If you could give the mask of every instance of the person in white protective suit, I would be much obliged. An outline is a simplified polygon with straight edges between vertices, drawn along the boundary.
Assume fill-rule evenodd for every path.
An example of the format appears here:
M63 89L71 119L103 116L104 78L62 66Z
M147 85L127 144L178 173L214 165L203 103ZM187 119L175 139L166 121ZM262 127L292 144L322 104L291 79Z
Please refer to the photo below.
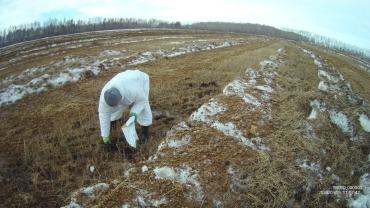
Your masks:
M100 95L99 106L98 110L100 123L101 135L105 144L110 145L114 145L110 138L110 134L112 126L116 126L116 122L121 119L124 111L130 109L129 118L126 124L137 121L141 127L140 143L145 143L149 137L149 128L152 124L152 114L149 102L149 76L145 73L138 70L127 70L120 73L113 77L103 88Z

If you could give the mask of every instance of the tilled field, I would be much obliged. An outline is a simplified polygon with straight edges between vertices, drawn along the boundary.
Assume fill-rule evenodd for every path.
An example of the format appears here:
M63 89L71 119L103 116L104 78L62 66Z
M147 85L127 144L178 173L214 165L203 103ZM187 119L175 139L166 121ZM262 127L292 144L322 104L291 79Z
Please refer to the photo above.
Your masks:
M370 89L368 72L360 67L356 61L312 47L273 38L243 35L181 30L133 30L90 33L45 39L1 49L0 87L1 123L0 179L4 191L0 194L2 206L26 207L91 206L110 207L146 206L181 207L282 207L287 206L318 207L337 207L365 201L369 196L365 190L359 190L356 196L335 195L324 191L332 191L334 186L366 186L369 182L369 118L368 91L361 89ZM131 162L126 159L123 152L123 142L119 141L119 151L111 154L105 150L100 137L97 114L98 96L103 85L118 72L131 68L139 69L149 74L151 78L150 100L154 117L150 142L139 149ZM114 138L119 140L117 131Z

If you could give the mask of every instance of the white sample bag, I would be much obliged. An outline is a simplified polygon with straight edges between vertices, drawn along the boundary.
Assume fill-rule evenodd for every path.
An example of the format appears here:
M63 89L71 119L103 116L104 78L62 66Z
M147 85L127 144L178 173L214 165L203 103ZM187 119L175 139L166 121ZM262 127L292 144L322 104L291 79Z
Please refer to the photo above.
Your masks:
M131 147L136 148L137 144L138 139L139 140L135 127L135 121L134 123L135 117L130 117L130 118L126 123L126 124L121 127L123 128L121 128L127 142Z

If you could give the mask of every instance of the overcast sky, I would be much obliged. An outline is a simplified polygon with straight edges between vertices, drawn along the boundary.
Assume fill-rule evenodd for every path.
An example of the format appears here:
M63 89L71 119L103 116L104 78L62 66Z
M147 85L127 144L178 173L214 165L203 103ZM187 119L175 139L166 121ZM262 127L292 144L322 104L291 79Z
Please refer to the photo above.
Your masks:
M50 0L0 0L0 29L8 28L11 25L15 25L37 21L42 21L52 18L63 18L86 19L94 17L114 17L153 18L170 21L180 21L184 23L189 23L203 21L224 21L257 23L280 27L304 30L337 39L363 48L370 49L370 0L287 0L283 1L265 0L258 1L246 0L134 0L60 0L56 1Z

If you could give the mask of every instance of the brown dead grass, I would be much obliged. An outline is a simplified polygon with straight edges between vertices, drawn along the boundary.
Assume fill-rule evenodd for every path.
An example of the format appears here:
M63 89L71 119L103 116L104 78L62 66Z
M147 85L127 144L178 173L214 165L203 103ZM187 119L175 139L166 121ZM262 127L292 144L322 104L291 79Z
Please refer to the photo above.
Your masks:
M356 170L362 166L361 161L365 156L345 136L328 121L328 116L322 116L316 121L322 124L316 132L318 137L317 139L307 139L303 137L304 122L309 114L311 110L309 102L319 96L317 89L318 84L317 71L310 58L301 52L300 49L290 45L286 48L287 52L287 64L280 69L281 76L277 79L278 84L282 86L282 90L275 95L274 116L277 128L271 138L270 143L275 151L271 151L271 158L274 162L258 166L261 176L255 181L280 179L283 190L278 201L283 201L294 200L296 204L302 207L332 207L345 206L346 201L341 201L338 205L333 198L326 198L318 192L328 190L332 190L331 178L331 173L336 173L341 179L340 185L349 185L357 184L357 177L350 176L351 170ZM330 173L323 173L323 179L319 181L317 175L313 175L308 171L304 171L297 167L296 159L306 159L310 161L321 163L321 168L332 167L332 172ZM307 184L310 177L314 177L317 182L312 193L308 194L301 190L303 186ZM295 193L288 190L296 190ZM276 208L276 204L270 206ZM323 151L328 152L323 155ZM275 174L267 174L270 172ZM290 193L286 195L282 193Z
M295 44L275 40L264 42L250 36L250 43L245 45L195 53L167 59L163 58L137 66L151 76L151 93L150 98L152 109L155 113L151 141L139 150L132 163L139 165L156 151L158 145L172 126L182 120L186 120L191 113L220 92L227 83L241 75L247 67L259 68L259 61L263 60L283 46L287 52L284 65L279 69L279 75L274 81L282 88L273 95L273 122L263 131L272 152L258 154L247 149L241 149L231 138L223 137L215 130L205 130L201 125L192 127L199 132L185 132L193 136L192 145L187 145L183 152L192 152L191 156L184 154L166 160L166 164L158 163L149 165L158 166L193 163L202 172L219 172L229 165L244 167L240 172L248 175L248 191L237 194L230 192L230 181L226 172L222 172L215 178L211 178L207 175L200 175L200 180L205 186L204 191L210 196L222 199L226 207L248 206L253 207L285 207L290 199L302 207L331 207L344 206L345 202L336 203L333 198L324 198L318 191L329 190L332 186L329 174L324 175L323 180L319 181L316 175L297 167L296 159L307 159L321 164L323 168L330 166L335 174L341 178L341 185L356 185L358 176L366 169L360 161L364 161L367 153L358 151L358 146L353 144L336 128L328 122L328 117L324 115L317 119L321 126L316 133L320 139L310 140L303 137L304 122L311 110L309 102L318 96L317 91L318 80L317 71L311 58L307 57ZM81 187L99 182L109 182L113 179L120 179L114 190L99 193L99 201L92 201L88 206L105 207L120 206L122 201L133 198L138 191L137 187L146 187L149 191L162 190L158 195L165 195L172 199L171 205L186 207L212 207L212 198L208 197L203 202L181 201L186 185L164 181L158 181L150 186L144 182L155 180L152 172L140 173L132 173L129 180L122 175L132 165L124 158L121 143L119 153L106 153L101 142L97 113L97 102L100 91L105 82L123 69L114 67L108 71L103 72L97 77L92 77L54 89L40 95L31 95L14 104L3 107L0 113L0 144L1 174L6 176L0 184L5 191L0 194L3 207L57 207L68 203L68 194ZM341 60L318 50L317 52L326 58L341 71L347 80L353 80L353 89L369 100L366 90L370 89L365 75L357 72ZM146 48L148 43L120 45L116 49L127 49L133 54ZM307 194L302 190L310 178L315 178L317 182L313 193ZM203 38L228 37L240 37L240 35L210 34L200 35L196 32L191 34ZM259 125L239 122L242 131L249 136L251 125ZM199 162L209 158L216 158L219 163L211 165ZM68 55L87 53L83 47L75 51L67 51ZM238 102L235 98L235 103L229 105L231 111L238 112ZM16 70L29 67L31 61L22 63ZM165 42L154 41L151 47L155 48ZM164 31L145 34L140 35L162 35ZM88 169L91 164L97 169L91 174ZM101 46L91 49L95 52L102 50ZM220 147L217 141L221 139L224 146ZM259 116L244 114L240 119L250 116ZM350 174L351 170L355 170L354 175ZM123 34L114 34L121 38ZM134 180L138 176L142 180ZM183 34L178 31L173 34Z

